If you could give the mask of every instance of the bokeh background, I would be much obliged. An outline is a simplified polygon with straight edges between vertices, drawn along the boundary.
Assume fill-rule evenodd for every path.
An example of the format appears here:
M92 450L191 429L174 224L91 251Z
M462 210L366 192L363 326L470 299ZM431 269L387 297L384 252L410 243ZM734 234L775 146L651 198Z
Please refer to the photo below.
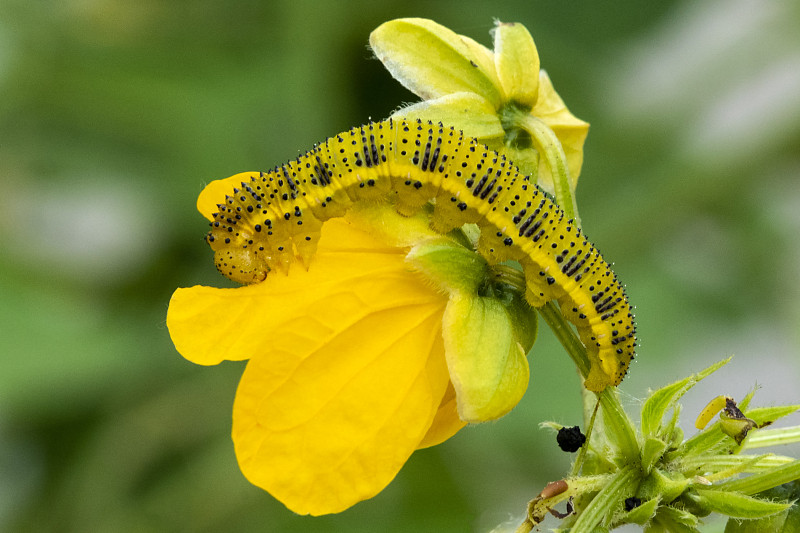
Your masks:
M568 359L544 326L531 356L532 380L524 401L503 420L464 430L443 445L416 453L386 491L340 515L317 518L298 517L240 476L230 440L231 407L242 363L206 368L187 363L174 351L165 326L166 306L175 287L222 283L202 238L207 226L193 205L205 183L242 171L270 169L330 135L372 118L379 119L415 97L394 81L367 49L368 34L383 21L400 16L426 16L489 46L493 18L525 23L536 40L544 67L574 114L592 123L577 197L585 230L615 267L636 307L642 349L621 391L634 410L648 391L733 354L734 361L685 397L686 431L703 403L721 393L740 397L758 384L756 404L799 403L800 351L800 8L797 1L728 0L639 2L545 1L371 2L367 1L79 0L65 1L0 0L0 503L0 531L283 531L486 531L523 513L525 504L548 481L562 477L570 461L538 422L580 423L578 383Z

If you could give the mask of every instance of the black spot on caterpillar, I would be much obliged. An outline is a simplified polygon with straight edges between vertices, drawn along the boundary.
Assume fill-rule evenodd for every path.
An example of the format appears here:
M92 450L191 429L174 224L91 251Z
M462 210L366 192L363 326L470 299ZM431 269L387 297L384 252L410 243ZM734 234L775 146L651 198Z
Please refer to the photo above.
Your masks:
M513 259L521 263L527 284L526 299L535 308L556 299L565 317L574 324L590 358L591 368L585 387L596 392L621 382L635 353L635 328L629 302L614 272L580 230L565 218L563 211L509 161L487 147L453 129L429 123L390 120L360 126L330 138L293 161L240 184L219 205L206 240L215 252L215 262L219 272L236 282L251 283L263 280L271 269L287 270L289 263L298 259L307 265L315 253L323 221L344 215L357 201L391 201L399 213L409 216L433 200L432 228L442 234L470 222L479 225L481 232L477 250L491 265Z

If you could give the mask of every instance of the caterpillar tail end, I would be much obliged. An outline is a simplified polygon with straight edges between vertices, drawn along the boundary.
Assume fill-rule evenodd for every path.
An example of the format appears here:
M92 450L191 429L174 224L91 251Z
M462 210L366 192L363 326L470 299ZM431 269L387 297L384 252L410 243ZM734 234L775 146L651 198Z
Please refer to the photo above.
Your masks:
M609 386L617 385L609 377L596 366L592 364L589 375L584 382L584 386L589 390L596 393L602 392L604 390Z

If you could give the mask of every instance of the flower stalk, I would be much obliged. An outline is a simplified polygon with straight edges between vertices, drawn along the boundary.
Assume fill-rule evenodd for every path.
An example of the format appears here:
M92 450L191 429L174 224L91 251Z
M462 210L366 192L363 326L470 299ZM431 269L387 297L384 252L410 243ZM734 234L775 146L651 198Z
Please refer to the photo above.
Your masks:
M580 227L580 221L566 154L556 134L543 120L530 113L530 109L511 103L503 107L500 113L501 122L506 133L506 144L518 150L535 149L544 160L552 178L555 198L560 207L564 210L565 214L576 226Z

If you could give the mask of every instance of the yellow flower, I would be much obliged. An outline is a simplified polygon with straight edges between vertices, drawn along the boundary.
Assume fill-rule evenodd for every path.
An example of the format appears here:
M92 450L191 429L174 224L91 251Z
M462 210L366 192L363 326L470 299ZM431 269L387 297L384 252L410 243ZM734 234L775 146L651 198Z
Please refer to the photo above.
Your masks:
M429 120L451 125L508 157L526 174L538 176L539 185L552 194L558 187L558 177L553 174L564 173L571 190L575 190L583 159L583 145L588 132L588 124L572 115L556 92L546 72L541 70L537 49L527 29L522 24L498 22L494 30L494 52L467 37L456 33L428 19L408 18L392 20L381 25L370 35L370 45L377 56L396 79L425 101L398 110L394 116ZM566 169L558 170L558 157L566 160ZM559 142L564 151L560 154L541 153L559 150Z
M501 417L519 401L529 381L526 354L535 337L536 316L519 294L491 282L490 269L482 257L457 240L429 230L429 212L403 219L391 206L374 205L352 210L347 219L332 219L324 223L318 249L307 268L297 261L290 263L288 275L272 271L263 282L227 289L198 286L176 290L170 302L166 323L176 348L185 358L197 364L213 365L225 360L249 360L235 396L232 435L240 469L252 483L267 490L295 513L316 515L339 512L382 491L415 450L443 442L468 423ZM198 210L211 221L218 202L238 184L254 176L248 172L209 184L198 199Z

